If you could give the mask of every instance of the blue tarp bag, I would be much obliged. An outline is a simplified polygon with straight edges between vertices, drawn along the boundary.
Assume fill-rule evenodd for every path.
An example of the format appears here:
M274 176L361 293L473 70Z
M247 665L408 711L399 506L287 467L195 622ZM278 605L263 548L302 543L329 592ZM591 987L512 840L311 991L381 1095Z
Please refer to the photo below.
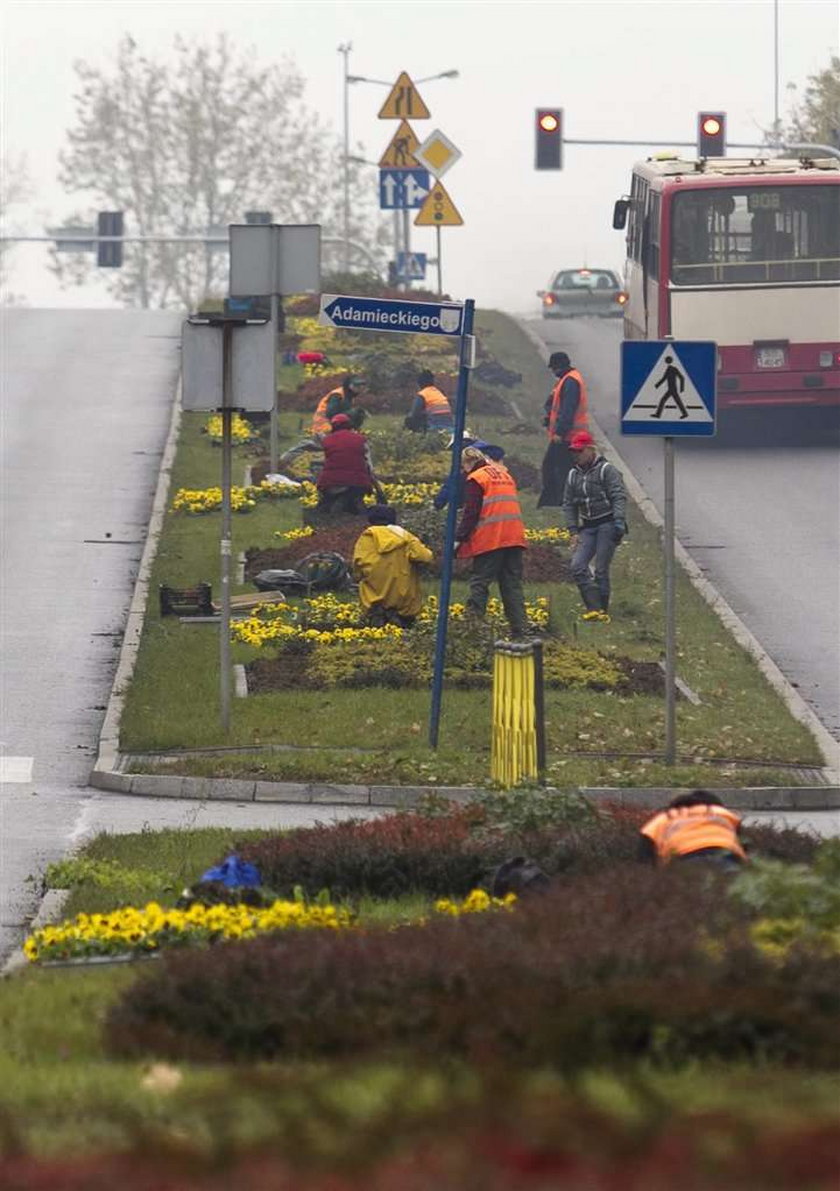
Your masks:
M261 885L261 878L258 870L255 865L241 860L236 854L232 852L221 864L212 867L203 873L200 879L201 882L215 881L229 887L257 887Z

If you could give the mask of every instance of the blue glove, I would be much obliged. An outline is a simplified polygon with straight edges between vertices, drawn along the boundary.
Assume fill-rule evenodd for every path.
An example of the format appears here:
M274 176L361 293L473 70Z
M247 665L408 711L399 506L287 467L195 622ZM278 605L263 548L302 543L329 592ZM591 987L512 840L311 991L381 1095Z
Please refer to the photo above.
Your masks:
M613 534L615 542L619 544L627 532L626 522L622 520L615 520Z

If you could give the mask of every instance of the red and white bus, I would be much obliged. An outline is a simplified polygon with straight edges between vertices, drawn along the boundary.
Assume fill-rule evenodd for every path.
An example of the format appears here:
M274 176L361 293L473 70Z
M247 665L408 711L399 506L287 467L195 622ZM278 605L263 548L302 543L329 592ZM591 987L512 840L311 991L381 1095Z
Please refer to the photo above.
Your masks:
M629 339L712 339L719 344L718 407L840 406L840 160L703 158L694 162L661 155L634 166L630 196L616 202L612 226L627 230L625 337Z

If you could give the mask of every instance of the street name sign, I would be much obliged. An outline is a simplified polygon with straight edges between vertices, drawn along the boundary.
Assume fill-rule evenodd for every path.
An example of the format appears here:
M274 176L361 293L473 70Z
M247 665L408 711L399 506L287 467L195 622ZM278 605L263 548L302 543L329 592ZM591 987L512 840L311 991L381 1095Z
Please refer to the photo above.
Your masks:
M427 264L427 254L419 252L400 252L396 254L396 276L402 280L425 280Z
M621 352L621 433L628 435L648 435L664 437L712 436L715 432L716 416L717 343L709 341L623 341Z
M461 337L464 324L464 308L461 304L415 302L329 294L322 294L320 303L319 324L340 328L384 332L433 334L453 338Z
M380 208L389 210L398 209L416 209L422 206L430 190L430 177L427 169L400 169L391 168L380 170Z
M414 221L415 226L428 226L432 227L455 226L463 225L464 221L441 182L435 182L427 197L421 206L418 214Z
M396 81L378 114L378 119L423 119L430 118L429 110L421 98L407 72L402 71Z
M423 143L414 149L414 155L421 165L426 166L434 177L438 179L458 161L462 155L461 151L439 130L434 130Z
M418 138L407 121L402 121L378 164L382 168L424 168L426 164L416 159L415 152L419 145Z

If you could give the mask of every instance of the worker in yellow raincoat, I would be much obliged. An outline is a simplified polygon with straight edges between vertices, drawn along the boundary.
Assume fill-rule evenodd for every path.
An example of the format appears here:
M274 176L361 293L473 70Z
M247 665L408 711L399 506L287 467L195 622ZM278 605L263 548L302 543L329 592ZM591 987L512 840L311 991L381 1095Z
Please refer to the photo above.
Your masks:
M413 623L422 606L419 566L433 559L432 552L416 536L397 524L395 510L388 505L375 505L368 512L368 528L359 536L354 549L352 568L354 577L359 583L359 598L368 623L375 626L391 624L407 628Z

